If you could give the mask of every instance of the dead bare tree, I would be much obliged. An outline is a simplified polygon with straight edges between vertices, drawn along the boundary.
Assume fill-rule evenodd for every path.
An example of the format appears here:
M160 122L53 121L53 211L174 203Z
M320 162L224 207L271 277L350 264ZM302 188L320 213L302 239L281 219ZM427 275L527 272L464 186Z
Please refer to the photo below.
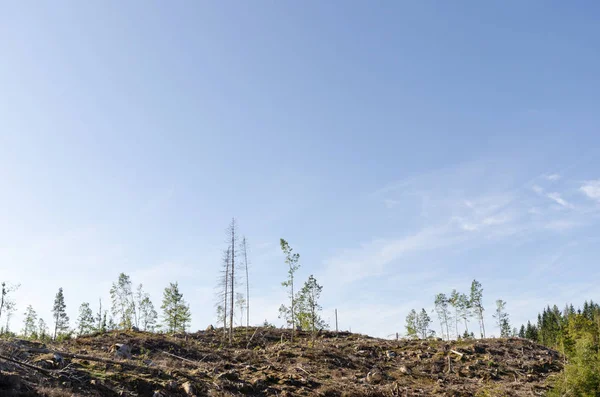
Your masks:
M250 320L249 313L250 304L249 289L249 273L248 266L247 245L247 241L245 235L242 239L241 249L244 260L244 264L246 279L246 283L245 281L246 287L246 325L249 329L249 318Z
M229 268L231 251L229 245L223 253L221 274L220 274L217 288L216 299L217 321L223 321L223 339L227 338L228 330L227 326L229 290L230 274L230 266Z
M237 230L235 218L232 218L230 225L227 230L228 237L230 238L230 278L229 282L230 288L230 309L229 316L230 314L229 334L229 343L232 344L233 330L234 315L235 301L234 303L235 295L235 263L236 253L235 248L237 245Z

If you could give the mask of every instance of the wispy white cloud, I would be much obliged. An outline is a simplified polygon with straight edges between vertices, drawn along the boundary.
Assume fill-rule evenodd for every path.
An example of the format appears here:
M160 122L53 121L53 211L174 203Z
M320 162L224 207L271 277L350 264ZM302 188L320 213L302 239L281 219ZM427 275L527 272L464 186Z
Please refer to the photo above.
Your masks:
M409 253L426 249L430 250L453 243L454 239L447 236L447 225L423 229L412 235L396 239L375 239L368 243L362 244L359 248L346 250L331 258L325 260L326 271L325 276L341 282L348 283L370 277L381 275L384 271L386 265Z
M555 174L544 175L544 178L549 181L556 181L560 179L561 177L561 175L559 174L553 173Z
M531 188L534 192L538 194L542 194L544 191L544 190L541 186L537 185L533 185Z
M587 181L580 187L580 191L584 193L585 195L591 199L595 200L600 201L600 179L596 180Z
M572 208L572 204L571 204L564 199L563 199L559 193L555 192L551 192L546 195L548 198L554 201L560 205L567 208Z

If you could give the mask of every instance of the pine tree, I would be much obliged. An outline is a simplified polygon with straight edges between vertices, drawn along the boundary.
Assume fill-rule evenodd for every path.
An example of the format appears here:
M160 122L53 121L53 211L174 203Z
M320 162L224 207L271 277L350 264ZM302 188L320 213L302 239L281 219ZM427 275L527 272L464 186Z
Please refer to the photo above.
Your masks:
M524 325L521 325L521 327L518 333L518 336L521 338L526 338L526 329Z
M476 315L480 326L481 337L485 339L485 331L484 318L483 314L484 310L482 300L483 293L483 289L481 285L477 280L473 280L471 287L470 304Z
M62 287L60 287L55 297L53 308L52 310L55 324L54 331L53 339L56 340L57 336L61 335L69 330L69 318L66 312L66 305L64 299L63 291Z
M37 337L37 321L38 319L37 314L30 304L26 310L25 315L23 332L23 336L27 338L29 337L33 338Z
M448 300L448 302L452 307L454 310L454 316L455 334L457 338L461 335L460 334L458 330L458 325L461 318L460 315L460 297L461 295L454 289L453 289Z
M177 282L169 284L169 287L165 288L163 295L163 302L161 307L163 311L163 322L168 332L185 332L191 320L191 316L189 307L183 298L183 294L179 290Z
M469 319L472 315L472 307L470 299L465 293L461 293L458 299L459 316L463 320L465 327L465 334L469 335L468 324Z
M294 274L299 268L299 264L298 264L300 256L298 253L293 253L293 250L285 239L280 239L280 245L283 252L286 257L285 262L288 267L288 279L282 283L282 286L290 288L289 296L290 302L290 306L289 308L284 305L280 306L280 318L282 317L286 319L287 325L292 327L292 342L295 335L296 320L295 315L295 300L296 298L294 292Z
M135 307L132 290L132 284L129 276L123 273L120 273L117 283L113 283L110 293L112 304L111 313L118 321L117 326L121 329L129 329L137 322Z
M323 320L320 314L322 307L318 304L323 287L319 285L316 278L311 274L298 294L297 307L298 308L297 315L298 322L303 329L310 329L313 341L314 342L317 329L323 329L328 328L328 324Z
M89 303L85 302L80 305L79 311L79 315L77 321L77 329L78 335L84 335L92 333L94 330L94 318L92 309L90 307Z
M435 296L435 309L439 319L442 333L442 339L445 335L447 340L450 340L449 329L448 322L449 324L450 317L448 303L448 299L446 295L442 293Z
M428 328L431 323L431 319L424 308L423 308L417 317L417 327L419 335L421 339L425 339L434 335L436 333Z
M505 310L506 306L506 302L502 300L496 300L496 310L493 316L496 320L496 323L500 330L500 337L509 337L511 334L511 328L509 322L509 317Z

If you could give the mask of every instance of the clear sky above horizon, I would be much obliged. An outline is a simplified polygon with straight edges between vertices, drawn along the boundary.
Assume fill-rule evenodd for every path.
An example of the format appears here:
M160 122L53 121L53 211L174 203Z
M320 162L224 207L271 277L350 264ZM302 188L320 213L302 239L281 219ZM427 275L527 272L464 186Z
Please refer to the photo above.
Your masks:
M192 329L202 329L215 322L214 293L228 222L235 216L251 247L252 324L267 320L279 324L277 309L284 302L286 270L278 244L283 236L301 256L300 280L314 274L323 286L324 317L332 323L334 308L339 310L341 328L382 337L402 331L409 309L432 308L436 292L467 291L474 277L482 282L490 329L495 299L505 299L514 324L533 319L546 304L582 303L586 299L599 300L600 208L600 4L591 1L465 2L269 1L243 2L39 1L0 4L0 280L20 284L12 330L22 329L24 307L31 304L49 323L53 297L62 286L73 326L79 304L87 300L95 310L99 297L108 305L108 290L121 271L150 291L157 308L167 282L177 280L193 311Z

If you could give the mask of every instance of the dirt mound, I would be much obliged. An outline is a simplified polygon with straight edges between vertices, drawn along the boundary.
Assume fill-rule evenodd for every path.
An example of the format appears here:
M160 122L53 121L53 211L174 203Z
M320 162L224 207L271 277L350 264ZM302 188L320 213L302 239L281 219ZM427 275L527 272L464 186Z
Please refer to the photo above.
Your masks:
M548 386L548 380L562 370L562 361L558 353L527 340L517 338L448 342L437 340L393 341L377 339L357 334L325 332L320 334L312 347L309 334L300 332L294 343L289 342L290 332L285 330L253 328L236 330L232 347L224 343L222 331L218 329L186 335L161 335L139 332L118 332L82 337L59 344L47 346L20 340L0 341L0 396L47 396L51 397L92 396L147 396L151 397L248 395L261 396L519 396L543 395Z

